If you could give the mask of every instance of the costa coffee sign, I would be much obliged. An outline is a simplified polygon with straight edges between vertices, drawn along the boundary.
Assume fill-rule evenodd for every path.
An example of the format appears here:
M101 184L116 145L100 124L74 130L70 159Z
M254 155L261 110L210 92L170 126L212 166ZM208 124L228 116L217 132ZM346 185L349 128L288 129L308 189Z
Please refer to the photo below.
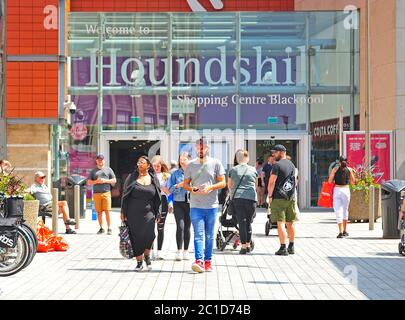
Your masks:
M314 142L336 141L338 139L339 129L338 118L322 121L311 123L311 129L313 143ZM343 117L343 125L344 131L350 130L350 117ZM359 116L355 116L355 123L358 124L359 122Z

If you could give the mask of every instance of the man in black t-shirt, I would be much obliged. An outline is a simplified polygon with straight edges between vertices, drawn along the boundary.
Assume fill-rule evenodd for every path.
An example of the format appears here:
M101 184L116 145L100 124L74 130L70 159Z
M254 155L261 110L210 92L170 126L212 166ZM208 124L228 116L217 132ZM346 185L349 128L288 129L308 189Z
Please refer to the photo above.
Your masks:
M275 255L283 255L294 254L294 240L295 236L294 223L297 215L295 203L296 199L295 194L296 190L295 171L295 167L293 163L286 158L286 148L282 145L276 145L274 148L275 152L274 154L276 162L273 166L268 186L269 200L272 216L272 220L276 220L278 225L278 233L281 246ZM285 225L287 226L287 230L289 241L288 249L286 249L286 238Z

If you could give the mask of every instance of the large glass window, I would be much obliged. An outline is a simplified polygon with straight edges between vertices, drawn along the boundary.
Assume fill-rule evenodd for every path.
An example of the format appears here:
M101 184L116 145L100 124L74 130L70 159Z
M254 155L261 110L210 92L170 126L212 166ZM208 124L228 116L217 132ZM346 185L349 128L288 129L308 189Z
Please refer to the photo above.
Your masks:
M343 21L348 15L342 12L308 12L264 13L253 12L249 13L70 13L69 25L70 95L99 95L99 117L97 123L103 130L144 130L159 129L176 130L216 128L274 130L280 131L309 130L308 120L312 101L326 101L324 95L355 94L353 87L355 79L351 72L354 62L351 54L354 49L352 32L343 28Z
M207 129L253 129L274 132L303 132L311 135L311 204L316 205L321 181L327 178L330 164L337 158L339 152L337 134L338 108L343 107L345 130L359 130L359 30L348 28L346 22L351 13L329 11L325 12L257 12L235 13L230 12L206 13L71 13L69 17L68 35L69 65L69 92L77 103L78 111L85 114L89 131L93 136L87 140L93 153L98 134L102 131L131 131Z

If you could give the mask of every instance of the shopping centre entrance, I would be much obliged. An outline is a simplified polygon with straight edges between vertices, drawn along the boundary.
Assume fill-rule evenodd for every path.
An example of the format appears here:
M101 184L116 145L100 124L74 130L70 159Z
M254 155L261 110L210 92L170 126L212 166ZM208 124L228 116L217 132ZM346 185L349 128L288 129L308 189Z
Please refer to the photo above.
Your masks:
M285 146L287 150L287 155L291 157L291 160L298 169L299 173L298 195L299 203L301 208L307 208L310 206L309 189L309 160L308 156L309 148L309 137L306 135L295 135L290 137L285 135L278 135L274 136L270 135L260 135L254 140L245 140L245 148L249 151L250 157L250 164L254 166L257 159L263 160L263 166L267 161L273 147L278 144L281 144Z
M112 207L120 207L123 188L124 183L128 175L133 172L136 166L136 162L139 157L144 155L148 156L160 154L160 141L136 140L134 141L123 140L119 141L109 141L110 166L116 174L117 179L117 183L112 190Z
M167 133L163 132L145 135L140 133L134 134L123 133L119 134L113 133L106 133L101 136L101 149L106 157L106 164L110 166L116 174L117 178L117 183L112 192L112 203L114 207L119 207L122 194L123 185L127 176L135 169L137 158L142 155L147 155L150 159L155 155L161 155L167 163L171 160L176 160L180 151L188 151L194 156L193 149L194 146L193 139L186 141L180 138L176 135L167 135ZM245 139L241 136L235 135L224 136L222 141L215 141L213 136L208 138L212 138L210 155L219 159L223 162L225 169L228 170L232 167L234 155L236 150L244 148L249 151L251 161L250 164L254 166L257 159L261 158L265 164L270 151L276 144L283 144L287 149L287 154L291 156L291 160L299 170L299 203L302 208L308 208L310 205L309 178L310 180L309 145L309 136L304 134L298 135L279 135L273 136L269 134L260 134L251 139Z
M287 155L291 157L291 161L293 162L295 166L298 166L298 149L299 141L295 140L257 140L252 144L256 145L254 150L249 150L249 146L247 148L252 158L251 160L260 160L266 163L272 149L276 145L281 144L285 146L287 150ZM254 153L255 157L253 158Z

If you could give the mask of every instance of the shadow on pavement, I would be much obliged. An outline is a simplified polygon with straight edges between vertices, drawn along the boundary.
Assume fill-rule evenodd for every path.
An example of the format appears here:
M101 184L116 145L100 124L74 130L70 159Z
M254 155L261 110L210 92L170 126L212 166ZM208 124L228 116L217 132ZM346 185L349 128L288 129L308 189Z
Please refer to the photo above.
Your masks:
M103 272L122 273L135 273L135 265L134 265L134 269L126 269L127 270L122 269L118 269L98 268L88 268L70 269L66 269L69 271L88 271ZM195 273L193 272L184 271L164 270L155 270L147 271L149 270L145 270L140 273Z
M107 260L118 260L116 261L120 260L124 260L124 258L87 258L87 260L104 260L102 261Z
M231 251L222 251L214 250L215 254L222 255L227 255L244 256L264 256L264 255L268 256L272 254L264 253L257 253L254 251L251 253L247 255L241 255L239 254L239 250Z
M401 257L401 255L397 252L398 253L392 252L393 253L385 252L381 252L377 253L371 253L377 256L395 257Z
M350 240L381 240L379 241L384 240L393 240L391 239L384 239L381 237L352 237L350 236L345 239Z
M378 257L328 257L328 258L342 274L344 279L350 284L354 286L366 296L370 299L405 299L405 273L401 272L401 270L405 270L405 258L398 256L397 258L393 257L388 258Z

